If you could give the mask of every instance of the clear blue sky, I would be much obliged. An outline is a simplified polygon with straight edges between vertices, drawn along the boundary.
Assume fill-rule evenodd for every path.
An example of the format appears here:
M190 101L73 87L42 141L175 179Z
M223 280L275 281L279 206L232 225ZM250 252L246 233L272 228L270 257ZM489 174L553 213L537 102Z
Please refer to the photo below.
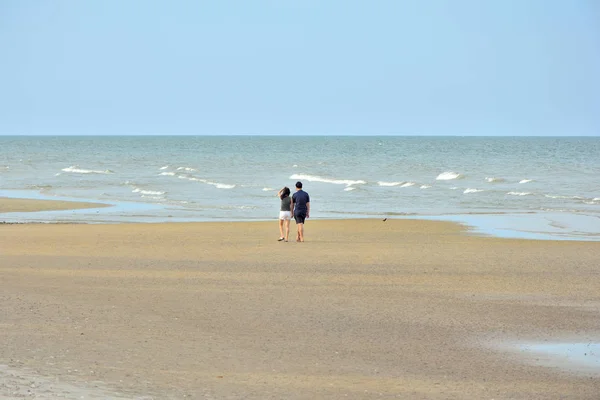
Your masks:
M0 134L367 134L438 135L600 135L600 2L596 0L359 0L238 0L177 1L125 0L1 0L0 5Z

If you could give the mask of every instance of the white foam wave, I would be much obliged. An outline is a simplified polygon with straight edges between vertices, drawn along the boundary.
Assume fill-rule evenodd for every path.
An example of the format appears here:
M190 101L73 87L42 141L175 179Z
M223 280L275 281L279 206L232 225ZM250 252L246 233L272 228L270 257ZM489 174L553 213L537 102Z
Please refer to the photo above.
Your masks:
M407 183L403 183L403 184L399 186L402 187L410 187L415 185L415 183L413 182L405 182Z
M451 190L456 190L460 188L457 187L450 187Z
M421 185L420 188L420 189L424 189L431 188L431 185L423 184L425 185Z
M111 174L114 172L108 169L103 171L99 170L89 170L80 168L77 166L69 166L71 167L63 168L62 171L65 172L75 173L86 174Z
M295 164L291 167L296 168L299 166L296 164Z
M521 196L525 196L533 194L530 192L518 192L510 191L512 192L508 192L507 195Z
M490 177L486 177L485 180L490 183L499 182L503 182L506 180L502 178Z
M220 189L232 189L236 187L236 185L234 184L229 184L210 182L206 182L207 184L212 185Z
M484 190L477 189L473 188L468 188L463 191L463 194L475 193L479 192L483 192Z
M164 172L160 173L160 175L165 176L175 176L175 172Z
M263 191L275 191L275 189L267 187L266 187L261 190Z
M151 195L158 196L163 195L166 193L162 191L161 191L141 190L143 189L135 188L135 189L131 191L134 193L139 193L143 195Z
M179 167L178 166L177 171L182 171L193 172L197 171L196 169L189 167Z
M180 175L179 178L181 179L185 179L202 183L214 186L217 188L222 189L231 189L236 187L236 185L234 184L228 184L210 181L205 179L193 177L194 176L184 176Z
M350 191L355 190L355 187L350 186L345 188L344 187L344 191Z
M571 196L553 195L547 195L546 193L545 197L555 199L570 199L581 200L585 198L578 196Z
M166 165L162 167L161 166L160 170L164 170L169 168L169 165Z
M366 181L362 180L351 180L333 179L310 175L304 174L292 174L289 179L305 180L312 182L319 182L337 184L342 184L348 186L363 184L366 184Z
M57 173L53 176L58 176L62 175L60 172L58 173Z
M161 197L157 196L145 195L141 195L142 198L147 198L155 200L165 200Z
M406 182L391 182L379 181L377 182L379 186L388 187L398 186L403 184Z
M600 201L600 197L596 197L598 198L593 198L592 201Z
M531 179L523 179L519 181L519 185L520 184L528 183L534 181Z
M458 179L463 177L461 174L450 171L445 171L447 172L440 173L436 178L436 180L451 180Z

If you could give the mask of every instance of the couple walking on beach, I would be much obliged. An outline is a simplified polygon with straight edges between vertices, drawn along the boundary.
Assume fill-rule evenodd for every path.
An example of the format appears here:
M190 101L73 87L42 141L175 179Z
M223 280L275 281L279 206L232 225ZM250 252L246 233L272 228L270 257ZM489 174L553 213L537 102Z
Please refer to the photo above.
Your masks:
M302 190L302 182L298 181L295 185L296 191L290 198L290 189L286 186L278 192L278 196L281 200L279 220L280 237L277 241L283 241L288 242L290 221L293 214L297 227L297 242L304 242L304 224L310 213L310 199L309 194ZM285 229L285 236L284 233L284 227Z

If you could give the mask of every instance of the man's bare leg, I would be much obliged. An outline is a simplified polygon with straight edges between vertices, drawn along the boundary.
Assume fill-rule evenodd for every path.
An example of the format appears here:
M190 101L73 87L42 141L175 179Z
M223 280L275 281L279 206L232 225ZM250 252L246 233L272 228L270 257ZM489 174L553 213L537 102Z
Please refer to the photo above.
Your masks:
M304 224L302 223L300 224L298 224L298 241L303 242L304 242Z

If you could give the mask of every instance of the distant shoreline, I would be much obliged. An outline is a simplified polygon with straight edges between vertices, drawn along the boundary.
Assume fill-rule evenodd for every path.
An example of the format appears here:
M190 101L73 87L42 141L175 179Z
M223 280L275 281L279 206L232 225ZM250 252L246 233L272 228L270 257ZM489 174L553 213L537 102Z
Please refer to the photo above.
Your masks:
M29 224L85 224L104 225L140 223L151 224L192 223L258 223L276 220L266 218L248 219L228 218L220 219L211 218L201 219L183 219L166 216L140 220L135 217L140 211L133 209L125 209L120 202L110 204L87 201L40 199L0 197L0 224L8 225ZM570 223L586 224L595 222L586 216L546 215L533 212L494 212L486 213L474 212L467 213L431 215L392 213L377 215L346 214L347 218L328 217L324 218L314 218L308 222L321 221L338 221L351 220L362 221L387 219L425 221L449 222L465 228L470 234L475 236L514 239L596 242L600 241L600 233L588 232L584 234L575 232L567 234L552 230L554 222L548 218L552 218L560 223L561 218L575 219ZM150 213L161 208L145 210ZM143 209L145 204L141 203L137 206ZM127 214L131 212L132 216L128 218ZM578 217L586 220L579 221Z
M2 213L25 212L58 211L94 208L100 208L109 207L112 205L101 203L81 202L57 200L44 200L20 198L0 197L0 220L2 220Z

